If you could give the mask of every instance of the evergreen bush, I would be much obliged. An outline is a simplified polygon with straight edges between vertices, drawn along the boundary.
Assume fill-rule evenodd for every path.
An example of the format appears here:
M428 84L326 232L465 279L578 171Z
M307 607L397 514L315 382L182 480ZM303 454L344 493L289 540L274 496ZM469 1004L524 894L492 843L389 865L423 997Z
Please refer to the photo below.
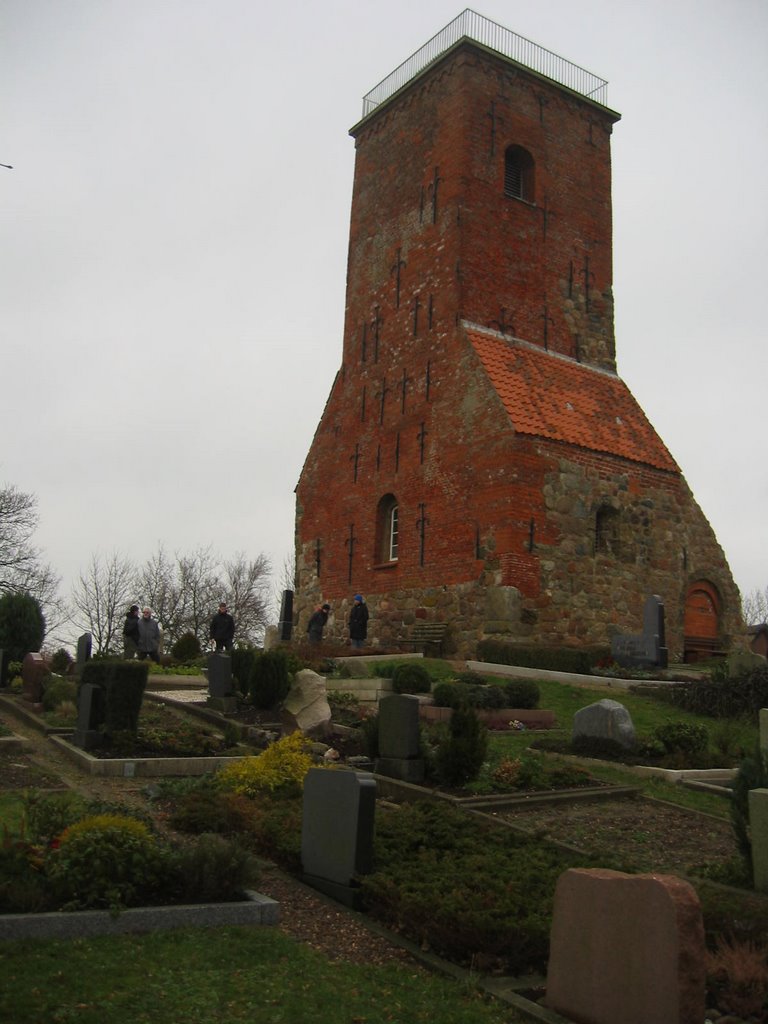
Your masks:
M678 683L662 689L654 696L693 713L716 718L736 718L757 714L761 708L768 707L768 666L760 666L733 678L720 681L700 680Z
M534 709L539 707L540 695L540 689L537 683L532 680L516 679L503 682L503 688L506 695L505 706L515 709Z
M582 674L590 674L592 666L605 657L610 655L609 649L601 647L574 648L562 647L530 647L487 638L478 643L477 654L478 660L493 664L504 664Z
M740 855L744 863L750 880L753 876L752 849L749 819L749 790L768 788L768 755L758 746L752 755L742 761L733 784L730 807L731 821Z
M436 766L439 778L449 786L461 786L477 778L486 756L488 745L488 731L480 722L475 712L471 707L464 705L454 709L450 720L447 737L439 743L436 752Z
M694 755L702 753L708 748L708 733L706 727L700 724L684 722L668 722L657 728L654 732L654 737L662 743L666 752L671 754L679 752L688 755Z
M201 653L201 645L196 635L192 632L184 632L173 644L171 650L171 654L174 659L183 663L190 662L200 657Z
M188 903L194 902L233 901L243 898L246 890L257 884L260 876L259 864L253 854L240 844L229 840L220 835L203 834L195 842L183 844L170 858L168 887L178 901Z
M249 685L249 700L258 709L271 709L284 700L290 690L290 680L286 655L282 649L278 648L262 652L257 655L253 663Z
M308 741L299 730L271 744L261 755L247 757L223 767L216 776L219 785L223 788L252 797L264 792L288 795L301 793L305 776L313 764Z
M45 632L45 622L39 602L29 594L21 593L5 593L0 599L0 648L8 661L22 661L27 653L40 651Z
M48 712L56 709L65 701L77 702L77 683L73 680L67 680L60 678L54 678L47 683L42 696L42 703L44 710Z
M236 682L238 692L245 695L249 693L253 668L256 658L259 653L254 647L235 647L231 653L231 662L232 674Z
M431 678L427 670L422 666L416 663L399 663L392 674L392 683L394 692L398 694L409 693L407 694L429 693L431 688Z
M52 655L50 663L51 671L56 674L65 675L69 672L74 662L70 654L64 648L60 648Z

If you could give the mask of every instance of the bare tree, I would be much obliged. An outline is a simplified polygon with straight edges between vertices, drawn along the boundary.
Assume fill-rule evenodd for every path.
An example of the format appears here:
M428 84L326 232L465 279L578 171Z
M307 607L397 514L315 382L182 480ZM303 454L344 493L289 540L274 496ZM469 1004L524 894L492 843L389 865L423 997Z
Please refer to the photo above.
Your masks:
M132 601L136 586L136 572L133 563L118 553L114 552L104 559L98 554L93 555L86 571L81 572L72 592L73 622L77 627L89 631L92 635L96 651L101 654L120 653L122 649L122 627L125 614Z
M217 569L217 560L210 547L198 549L190 555L177 557L178 584L183 598L183 614L184 632L194 633L203 648L208 643L210 621L222 596L222 586Z
M64 615L61 602L57 594L60 579L49 564L43 562L40 550L33 544L32 537L39 523L36 495L23 492L14 486L5 484L0 489L0 593L27 593L36 598L43 609L49 631L60 624Z
M144 605L151 607L163 631L166 649L185 631L184 622L184 601L178 578L176 557L170 558L161 544L155 555L151 556L137 574L137 590Z
M279 620L284 590L296 591L296 563L295 552L292 551L284 556L279 572L275 580L271 597L271 612L275 621Z
M744 622L748 625L756 625L768 622L768 586L762 590L756 588L746 595L742 596L742 611Z
M224 594L236 623L236 638L239 642L255 645L262 642L269 615L270 581L271 566L268 558L262 554L252 561L247 561L243 553L237 553L233 559L224 562L221 582Z

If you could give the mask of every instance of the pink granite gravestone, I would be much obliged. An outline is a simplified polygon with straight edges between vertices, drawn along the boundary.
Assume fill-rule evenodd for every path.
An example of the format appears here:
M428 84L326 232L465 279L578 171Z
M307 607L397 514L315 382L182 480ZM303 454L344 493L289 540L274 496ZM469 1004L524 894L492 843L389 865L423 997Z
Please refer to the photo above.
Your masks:
M556 888L545 1005L568 1018L586 1024L702 1024L705 1008L704 933L700 903L692 886L674 876L650 874L635 876L605 869L571 869L561 875Z
M43 679L50 671L48 666L42 654L38 653L29 653L23 658L21 674L24 686L24 697L32 703L38 703L42 700L43 688Z

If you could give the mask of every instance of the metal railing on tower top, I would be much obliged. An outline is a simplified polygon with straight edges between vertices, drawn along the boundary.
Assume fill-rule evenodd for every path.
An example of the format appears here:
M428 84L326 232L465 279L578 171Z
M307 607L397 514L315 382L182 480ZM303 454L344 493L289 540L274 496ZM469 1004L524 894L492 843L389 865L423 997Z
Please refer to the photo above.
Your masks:
M363 97L363 118L368 115L462 38L471 39L604 106L607 100L607 81L502 26L467 8Z

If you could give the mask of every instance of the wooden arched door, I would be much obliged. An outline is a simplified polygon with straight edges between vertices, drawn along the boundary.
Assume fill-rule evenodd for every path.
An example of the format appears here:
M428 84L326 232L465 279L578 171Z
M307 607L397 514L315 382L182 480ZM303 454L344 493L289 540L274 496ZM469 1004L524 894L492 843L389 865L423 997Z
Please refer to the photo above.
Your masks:
M700 580L690 585L686 596L684 618L684 662L693 662L709 657L719 652L719 640L720 600L716 588L708 581Z

